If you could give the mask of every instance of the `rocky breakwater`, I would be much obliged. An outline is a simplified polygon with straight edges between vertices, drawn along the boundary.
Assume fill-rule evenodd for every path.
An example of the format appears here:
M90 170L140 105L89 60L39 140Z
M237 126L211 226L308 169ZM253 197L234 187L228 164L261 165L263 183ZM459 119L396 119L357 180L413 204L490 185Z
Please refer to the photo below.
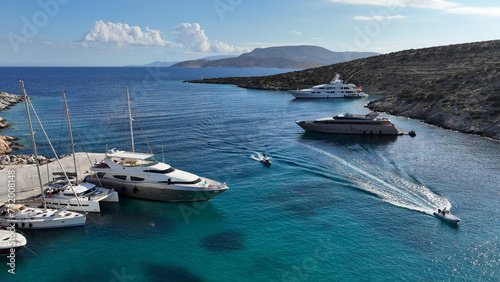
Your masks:
M35 157L32 153L31 155L0 155L0 168L1 168L6 165L16 165L31 164L36 164ZM42 156L38 156L38 160L39 164L45 164L51 162L56 160L54 159L47 159L46 157Z
M0 135L0 154L8 154L12 152L12 150L19 148L20 144L15 142L19 138L13 137ZM0 92L0 111L8 108L14 104L22 101L22 96ZM0 118L0 129L8 126L4 118Z
M500 140L500 64L491 66L463 71L424 83L417 88L407 88L400 92L369 103L367 107L375 111L387 112L394 115L399 115L423 120L424 122L445 128L459 131L465 133L476 134Z

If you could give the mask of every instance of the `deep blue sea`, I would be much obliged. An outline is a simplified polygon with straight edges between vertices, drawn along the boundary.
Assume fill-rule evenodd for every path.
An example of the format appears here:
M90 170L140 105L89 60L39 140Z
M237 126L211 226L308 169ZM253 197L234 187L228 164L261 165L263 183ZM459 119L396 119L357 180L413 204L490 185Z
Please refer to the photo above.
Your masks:
M30 250L23 249L16 256L16 275L8 274L7 258L0 258L0 281L353 281L500 281L500 142L481 137L446 130L404 117L389 116L400 130L418 132L416 137L403 136L393 137L307 134L293 121L314 119L344 113L367 113L365 106L375 95L365 99L295 100L286 92L242 89L232 85L192 84L182 80L213 77L267 75L287 71L274 69L87 68L0 68L0 91L20 94L19 80L23 79L28 94L58 154L70 153L61 90L65 91L72 118L87 150L104 153L106 148L130 149L125 87L129 86L132 103L137 116L134 121L136 151L148 151L141 128L158 159L177 168L226 183L231 189L207 202L191 203L167 203L121 198L119 203L102 204L101 214L89 214L85 227L25 232ZM0 134L20 137L25 146L15 154L32 153L23 103L0 113L12 125ZM432 216L432 211L445 206L463 221L457 226L446 223ZM39 128L35 128L40 154L51 155ZM250 157L260 153L272 156L272 166L266 167ZM77 151L84 151L81 142L77 142Z

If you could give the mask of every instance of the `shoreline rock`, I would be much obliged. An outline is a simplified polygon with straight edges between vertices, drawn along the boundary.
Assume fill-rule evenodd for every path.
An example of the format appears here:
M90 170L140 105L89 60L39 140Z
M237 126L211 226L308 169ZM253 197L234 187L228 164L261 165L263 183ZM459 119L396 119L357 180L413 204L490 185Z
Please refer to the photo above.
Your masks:
M19 140L19 138L7 136L0 136L0 154L8 154L17 149L23 145L13 141ZM18 95L5 93L6 92L0 92L0 111L6 109L7 109L13 105L18 103L22 101L23 97ZM0 129L8 127L8 124L4 118L0 117Z

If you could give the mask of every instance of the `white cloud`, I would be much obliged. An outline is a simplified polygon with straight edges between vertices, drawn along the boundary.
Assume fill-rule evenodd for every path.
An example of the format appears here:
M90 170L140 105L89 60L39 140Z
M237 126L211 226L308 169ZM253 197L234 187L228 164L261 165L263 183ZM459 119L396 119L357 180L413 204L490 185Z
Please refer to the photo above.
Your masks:
M119 46L128 45L151 46L175 46L176 44L163 39L160 30L153 30L146 27L146 31L142 31L140 27L136 26L130 26L127 24L107 22L106 23L101 20L95 22L94 27L84 36L83 41L90 42L111 43Z
M294 30L291 31L291 32L296 35L302 35L302 32Z
M455 14L478 15L485 16L499 17L500 15L500 7L455 7L457 8L448 9L447 12Z
M402 15L388 16L384 16L378 15L376 16L370 16L372 17L364 16L356 16L352 19L363 21L371 21L369 20L383 21L395 19L404 19L407 17Z
M224 43L216 40L212 42L205 34L198 23L184 23L177 26L175 29L174 33L177 34L177 41L185 48L192 51L202 53L213 53L234 54L241 53L245 51L244 49L230 45Z
M336 3L360 5L370 5L390 7L407 7L431 9L437 10L441 10L445 11L449 13L458 14L474 15L498 17L500 16L500 7L479 7L463 6L457 3L441 0L328 0L331 2Z
M374 5L378 6L407 7L421 8L436 9L440 10L457 6L458 4L442 0L329 0L330 2L339 3L361 5Z

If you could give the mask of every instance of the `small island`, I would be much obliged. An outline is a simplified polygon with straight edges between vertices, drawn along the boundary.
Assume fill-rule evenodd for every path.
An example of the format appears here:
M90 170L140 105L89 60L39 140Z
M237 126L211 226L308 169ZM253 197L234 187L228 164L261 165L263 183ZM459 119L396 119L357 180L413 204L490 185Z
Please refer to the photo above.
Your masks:
M310 87L330 81L336 73L340 73L345 82L360 85L367 94L386 96L381 99L371 102L366 106L372 110L419 119L431 124L462 132L500 139L500 40L434 47L414 50L414 49L376 56L315 68L269 76L255 77L238 77L218 78L188 81L195 83L233 84L244 88L270 90L287 90Z

